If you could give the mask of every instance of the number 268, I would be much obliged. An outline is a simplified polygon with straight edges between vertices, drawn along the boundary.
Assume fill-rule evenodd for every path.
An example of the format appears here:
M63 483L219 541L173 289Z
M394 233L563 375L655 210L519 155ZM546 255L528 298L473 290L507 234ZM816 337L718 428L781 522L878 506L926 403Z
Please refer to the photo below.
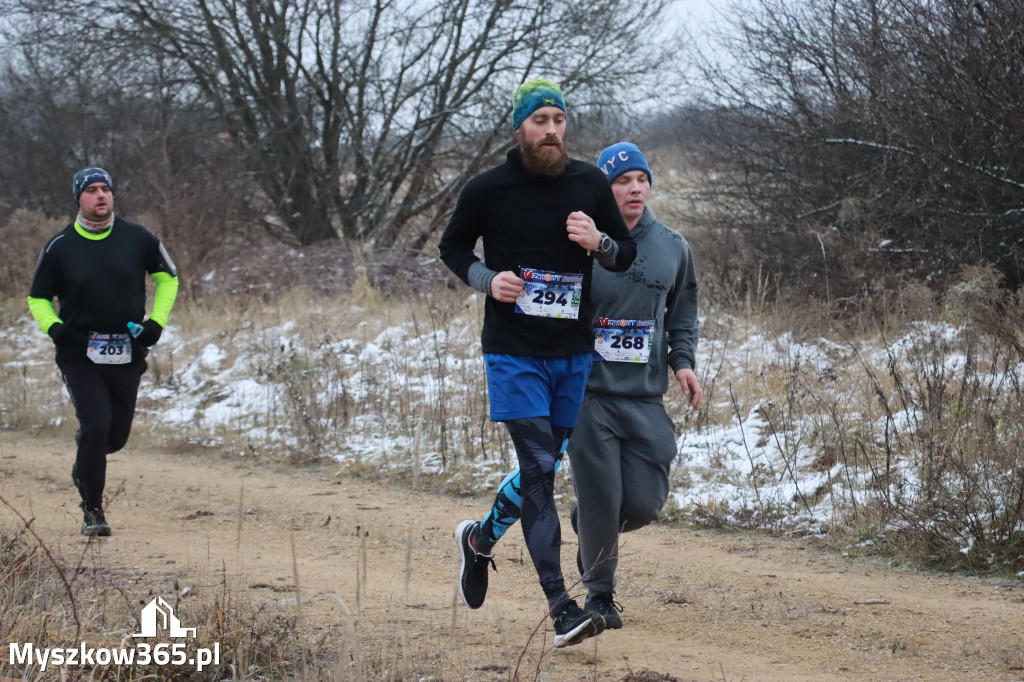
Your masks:
M626 335L620 335L612 337L611 348L636 349L643 349L644 345L644 336L633 337Z

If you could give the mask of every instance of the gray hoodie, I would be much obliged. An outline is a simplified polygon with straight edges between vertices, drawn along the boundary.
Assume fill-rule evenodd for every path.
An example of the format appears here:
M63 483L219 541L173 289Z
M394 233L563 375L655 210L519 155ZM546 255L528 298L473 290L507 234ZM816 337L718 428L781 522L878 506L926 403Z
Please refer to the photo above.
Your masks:
M587 388L594 392L651 399L659 403L668 388L668 366L675 372L681 368L695 368L695 353L699 335L696 274L692 256L687 242L680 234L659 222L648 207L631 234L637 245L637 255L631 267L623 273L612 273L594 263L592 291L597 317L636 319L654 319L656 323L648 364L595 360Z

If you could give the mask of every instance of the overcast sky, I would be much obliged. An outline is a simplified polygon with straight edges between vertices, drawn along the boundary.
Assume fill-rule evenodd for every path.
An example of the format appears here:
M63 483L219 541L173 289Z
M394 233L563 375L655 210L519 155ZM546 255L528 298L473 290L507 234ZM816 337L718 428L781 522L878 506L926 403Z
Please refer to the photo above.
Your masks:
M720 11L725 8L725 4L726 0L676 0L676 11L679 17L688 23L692 22L702 24L710 23L714 17L716 9Z
M696 25L709 26L714 23L720 23L721 15L727 15L736 7L754 8L758 6L759 0L674 0L675 7L671 10L679 20L683 21L692 28Z

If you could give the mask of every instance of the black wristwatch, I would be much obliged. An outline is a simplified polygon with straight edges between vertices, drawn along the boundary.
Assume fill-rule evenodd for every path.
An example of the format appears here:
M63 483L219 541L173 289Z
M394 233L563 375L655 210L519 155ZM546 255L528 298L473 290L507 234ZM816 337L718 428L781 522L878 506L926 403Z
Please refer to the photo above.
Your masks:
M603 254L609 252L612 247L612 241L608 235L602 232L602 237L599 243L598 252Z

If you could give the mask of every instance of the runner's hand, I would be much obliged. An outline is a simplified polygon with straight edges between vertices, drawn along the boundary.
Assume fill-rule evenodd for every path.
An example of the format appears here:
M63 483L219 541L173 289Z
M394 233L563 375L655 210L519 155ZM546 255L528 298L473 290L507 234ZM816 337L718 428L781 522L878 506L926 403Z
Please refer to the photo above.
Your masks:
M47 332L53 341L55 346L69 350L84 350L88 344L89 335L85 332L81 331L61 322L57 322L50 326Z
M513 303L518 297L523 290L524 281L511 271L504 271L499 273L492 278L490 287L491 291L491 296L500 302Z
M703 396L703 392L699 380L693 370L684 368L677 371L675 375L680 384L684 397L687 397L689 405L695 409L699 409Z
M154 321L150 319L140 325L133 323L136 327L141 326L143 330L136 337L140 344L147 347L151 347L157 343L163 331L163 327ZM134 332L132 332L134 337Z
M575 242L588 251L598 251L603 236L597 228L592 218L582 211L574 211L568 217L566 222L567 226L568 238Z

